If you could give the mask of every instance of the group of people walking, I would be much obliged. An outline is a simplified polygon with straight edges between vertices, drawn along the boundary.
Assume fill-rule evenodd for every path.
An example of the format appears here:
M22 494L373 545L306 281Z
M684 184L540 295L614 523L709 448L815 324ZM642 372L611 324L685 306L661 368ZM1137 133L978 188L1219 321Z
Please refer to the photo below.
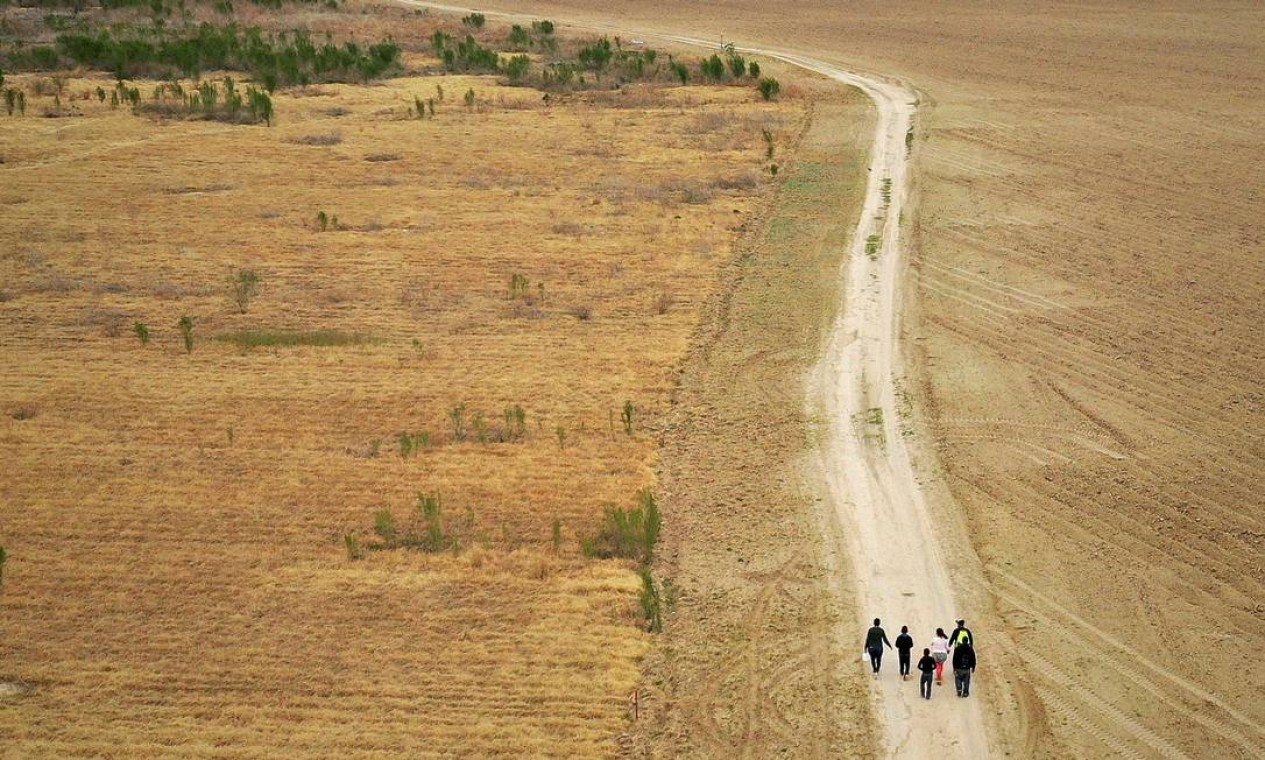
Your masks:
M936 685L943 684L943 671L945 663L951 661L957 697L969 697L970 683L976 664L973 634L965 625L965 620L957 619L957 626L950 635L946 636L942 628L938 628L930 646L923 649L923 655L916 665L920 673L920 697L931 699L933 677ZM892 648L879 618L875 618L873 626L866 632L865 651L869 658L874 677L878 677L884 652L883 647ZM907 626L902 626L894 647L898 653L900 674L903 680L909 680L911 666L911 655L915 645Z

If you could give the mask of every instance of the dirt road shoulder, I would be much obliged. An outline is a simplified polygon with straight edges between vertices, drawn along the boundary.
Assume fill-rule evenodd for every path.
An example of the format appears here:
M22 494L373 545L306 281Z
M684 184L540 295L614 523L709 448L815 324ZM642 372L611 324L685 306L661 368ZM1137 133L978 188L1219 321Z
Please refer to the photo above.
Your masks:
M812 476L819 426L804 410L805 382L840 300L838 273L860 206L873 107L855 90L837 88L817 102L790 171L767 218L755 224L725 276L729 282L709 309L684 368L671 426L665 435L660 472L666 520L662 573L679 597L669 615L663 644L649 666L643 713L633 735L637 755L649 756L815 757L876 755L866 684L853 664L852 649L835 637L852 619L851 585L838 578L837 543L822 540L822 522L826 508L820 478Z

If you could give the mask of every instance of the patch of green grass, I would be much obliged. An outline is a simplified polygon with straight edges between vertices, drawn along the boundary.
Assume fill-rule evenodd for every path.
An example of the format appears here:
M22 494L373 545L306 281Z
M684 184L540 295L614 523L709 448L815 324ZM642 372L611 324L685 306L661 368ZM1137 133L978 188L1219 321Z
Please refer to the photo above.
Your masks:
M217 335L215 340L233 343L242 348L310 346L326 347L363 345L378 342L370 335L333 330L295 331L283 330L245 330Z
M872 260L878 259L877 258L881 240L878 234L868 236L865 245L865 254Z

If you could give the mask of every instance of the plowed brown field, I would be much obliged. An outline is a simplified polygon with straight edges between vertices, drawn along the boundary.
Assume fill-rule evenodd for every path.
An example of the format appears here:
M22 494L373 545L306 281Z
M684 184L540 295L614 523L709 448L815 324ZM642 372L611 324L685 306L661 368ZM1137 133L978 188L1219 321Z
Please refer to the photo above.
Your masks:
M619 19L602 18L592 2L496 3L501 7L789 49L905 80L924 94L913 169L919 191L907 325L927 443L942 467L938 510L971 541L958 589L980 637L985 700L990 679L1005 678L1026 695L1020 710L994 722L1023 755L1122 757L1249 757L1265 750L1265 703L1255 697L1254 659L1265 643L1265 502L1256 483L1262 475L1265 253L1260 224L1265 184L1265 11L1256 3L1011 3L795 2L622 3Z

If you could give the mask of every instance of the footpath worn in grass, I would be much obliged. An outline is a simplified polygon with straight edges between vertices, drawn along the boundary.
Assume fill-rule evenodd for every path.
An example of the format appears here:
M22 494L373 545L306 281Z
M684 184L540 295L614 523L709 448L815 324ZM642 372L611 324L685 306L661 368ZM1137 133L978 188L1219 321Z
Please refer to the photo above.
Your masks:
M14 118L0 130L0 356L0 543L8 551L1 602L0 679L34 686L0 703L0 737L15 756L235 757L612 755L648 639L637 603L643 585L632 561L585 558L579 540L599 533L607 504L630 510L653 479L656 437L685 346L732 245L769 186L763 129L787 147L805 116L798 101L763 102L752 88L635 89L550 98L483 77L451 76L278 92L274 127L152 119L76 98L76 119ZM385 508L404 520L420 494L438 494L458 551L374 550L375 514ZM244 304L232 286L244 270L259 277ZM434 118L409 118L418 97L438 100ZM71 94L111 85L103 78L67 80ZM362 561L349 559L349 534L364 548Z

